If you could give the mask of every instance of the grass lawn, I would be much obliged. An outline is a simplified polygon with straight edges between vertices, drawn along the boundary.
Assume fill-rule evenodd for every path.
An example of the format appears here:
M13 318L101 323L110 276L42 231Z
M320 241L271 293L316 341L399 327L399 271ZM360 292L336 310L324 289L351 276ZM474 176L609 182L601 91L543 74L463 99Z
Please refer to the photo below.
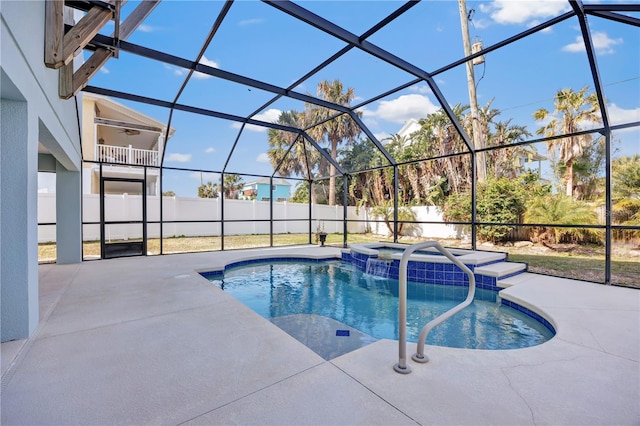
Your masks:
M604 282L604 277L605 261L604 256L576 256L568 254L542 254L538 255L509 253L509 261L528 263L530 273L534 272L597 282ZM625 260L613 258L611 263L612 279L613 284L640 288L640 259L634 260Z
M512 247L508 248L496 247L496 250L508 252L510 261L528 263L529 271L533 272L604 283L604 256L599 253L588 255L568 253L526 253ZM221 237L173 237L163 239L163 254L221 250ZM640 288L640 258L628 258L614 255L612 262L612 280L613 284ZM270 235L241 235L239 236L225 236L224 241L224 250L263 247L270 247ZM310 243L308 234L278 234L273 236L273 246L284 246ZM39 244L39 262L53 262L56 258L56 245L52 243ZM349 243L392 241L373 234L348 234ZM100 258L100 242L83 242L84 259ZM343 247L343 234L328 234L326 245ZM160 239L148 239L148 253L154 255L160 254ZM457 240L445 240L440 243L449 247L464 247L465 243ZM316 244L315 235L312 235L311 243ZM402 239L402 242L410 243L417 242Z

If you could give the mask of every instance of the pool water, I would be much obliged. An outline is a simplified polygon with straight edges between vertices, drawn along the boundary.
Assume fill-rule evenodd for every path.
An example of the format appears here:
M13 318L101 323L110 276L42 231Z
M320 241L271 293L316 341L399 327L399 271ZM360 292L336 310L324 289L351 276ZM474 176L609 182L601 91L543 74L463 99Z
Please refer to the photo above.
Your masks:
M268 263L258 263L227 269L222 279L210 278L212 282L262 316L268 319L305 314L330 318L376 339L398 339L398 281L367 275L350 264L340 261L312 262L298 262L294 263L275 261ZM553 337L553 332L536 320L514 309L497 303L497 293L476 288L476 297L471 305L433 329L427 339L426 344L462 348L491 349L510 349L528 347L543 343ZM417 342L420 331L427 322L464 300L467 294L467 287L435 285L408 282L407 327L407 340Z

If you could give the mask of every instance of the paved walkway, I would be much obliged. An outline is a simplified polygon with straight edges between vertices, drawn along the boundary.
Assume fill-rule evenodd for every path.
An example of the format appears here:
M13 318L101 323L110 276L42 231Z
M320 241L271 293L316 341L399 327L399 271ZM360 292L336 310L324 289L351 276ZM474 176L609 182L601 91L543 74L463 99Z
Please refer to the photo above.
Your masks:
M41 323L31 340L2 343L1 424L304 424L609 424L640 424L640 291L540 276L504 290L507 297L537 308L556 325L557 335L545 344L525 349L502 351L468 350L426 346L431 362L425 365L409 362L413 373L400 376L391 369L397 358L397 341L383 340L328 361L199 276L195 271L216 268L232 260L264 254L265 250L253 250L121 259L87 262L76 265L40 265ZM281 253L328 255L339 252L331 248L307 247L272 250ZM410 343L409 354L416 348Z

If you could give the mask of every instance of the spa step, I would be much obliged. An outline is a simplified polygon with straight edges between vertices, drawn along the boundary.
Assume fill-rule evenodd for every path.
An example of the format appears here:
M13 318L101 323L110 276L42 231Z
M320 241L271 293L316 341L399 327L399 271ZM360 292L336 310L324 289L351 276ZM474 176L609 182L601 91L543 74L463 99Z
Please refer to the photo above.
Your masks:
M526 272L517 275L502 279L497 282L497 287L503 288L507 288L516 285L535 280L539 280L540 276L532 273Z
M507 262L501 262L475 268L474 273L481 275L499 278L504 277L508 275L517 274L526 271L527 266L525 263Z

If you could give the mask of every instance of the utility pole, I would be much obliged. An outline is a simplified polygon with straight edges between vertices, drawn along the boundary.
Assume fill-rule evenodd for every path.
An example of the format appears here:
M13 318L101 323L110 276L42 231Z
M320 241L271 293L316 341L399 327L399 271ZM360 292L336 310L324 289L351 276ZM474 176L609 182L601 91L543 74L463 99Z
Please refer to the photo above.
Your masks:
M469 60L466 64L467 79L470 105L470 111L472 119L472 132L474 148L479 149L484 148L484 144L483 137L481 133L480 118L478 110L475 81L473 66L473 61ZM472 54L468 25L468 13L466 5L466 0L458 0L462 34L464 51L465 58ZM480 183L486 180L486 171L485 152L475 154L476 161L477 179Z

